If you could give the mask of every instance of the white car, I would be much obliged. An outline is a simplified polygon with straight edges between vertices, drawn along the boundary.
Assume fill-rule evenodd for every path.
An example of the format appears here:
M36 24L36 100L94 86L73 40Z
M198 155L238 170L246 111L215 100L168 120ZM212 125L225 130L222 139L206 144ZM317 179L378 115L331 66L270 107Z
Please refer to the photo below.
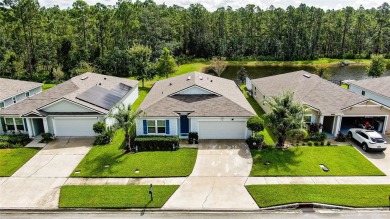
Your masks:
M356 141L361 144L362 148L364 151L373 150L378 151L382 151L386 150L387 147L387 143L380 133L379 133L374 130L369 130L357 128L353 128L348 131L348 137Z

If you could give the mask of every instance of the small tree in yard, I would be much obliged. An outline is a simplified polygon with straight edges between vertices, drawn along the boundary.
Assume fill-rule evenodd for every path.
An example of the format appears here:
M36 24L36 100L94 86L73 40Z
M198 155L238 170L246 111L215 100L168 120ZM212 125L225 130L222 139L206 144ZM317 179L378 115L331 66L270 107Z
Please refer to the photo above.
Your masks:
M371 62L369 66L368 66L366 70L368 76L376 78L381 76L386 70L386 64L383 56L379 55L373 55L371 58Z
M257 133L264 130L264 120L258 116L253 116L249 118L247 122L247 128L252 131L252 137L254 137L256 133Z
M163 52L158 61L156 69L158 73L159 76L165 76L166 78L175 71L176 65L175 59L171 56L170 51L166 48L164 48Z
M220 78L222 74L225 69L226 69L227 65L225 61L226 61L226 58L225 57L222 57L218 58L213 58L211 65L211 68Z
M241 66L240 70L237 72L238 78L241 82L243 85L247 76L247 72L244 66Z
M129 51L132 63L132 76L136 76L137 80L141 80L142 82L142 87L144 87L144 83L145 79L149 79L154 77L151 70L152 66L150 60L152 52L150 48L140 45L134 45Z
M306 109L302 104L294 102L293 93L285 93L281 96L277 97L273 97L269 100L267 100L271 110L271 113L267 114L266 116L269 121L268 125L271 129L274 134L277 138L277 147L283 147L287 138L292 138L292 139L305 136L305 132L306 125L303 119Z
M330 75L329 70L327 67L316 67L315 71L314 73L320 77L327 80L328 79L331 77L331 73Z
M113 131L115 131L119 129L123 129L125 133L126 145L126 149L132 150L131 149L131 141L132 133L136 125L136 119L141 116L142 112L143 111L132 111L130 104L126 109L125 104L121 104L117 106L110 112L109 117L115 119L115 123L113 126Z

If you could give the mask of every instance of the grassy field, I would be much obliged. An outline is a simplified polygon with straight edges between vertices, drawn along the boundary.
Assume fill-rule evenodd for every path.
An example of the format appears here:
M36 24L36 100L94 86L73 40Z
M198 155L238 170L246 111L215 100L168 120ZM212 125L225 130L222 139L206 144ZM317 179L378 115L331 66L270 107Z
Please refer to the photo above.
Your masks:
M353 147L349 146L301 146L299 147L294 147L287 150L269 149L260 151L256 150L252 150L253 164L250 176L376 176L383 176L384 174ZM325 164L330 171L325 173L320 167L319 164ZM272 164L267 165L263 164L268 161Z
M356 207L388 207L389 203L390 185L250 185L246 187L249 192L257 203L259 207L266 207L285 204L295 203L312 202L329 204Z
M245 85L243 85L240 87L245 97L257 114L257 115L262 116L266 113L264 111L254 98L248 95L246 91ZM268 127L266 127L264 131L258 133L264 135L264 142L268 145L274 145L275 143L275 138L272 134ZM266 120L265 122L267 122Z
M143 87L145 88L139 87L139 95L136 101L133 103L132 108L133 110L137 110L140 105L145 98L148 93L149 92L151 88L149 87Z
M153 201L150 200L149 189L149 185L112 185L90 186L82 185L84 186L62 186L60 194L59 207L62 208L158 208L162 207L169 198L176 190L179 186L165 186L157 185L153 186L153 193L154 197Z
M44 84L42 88L43 92L44 91L51 88L55 86L55 84Z
M113 141L109 145L103 146L94 146L75 169L82 172L78 174L74 173L70 176L77 177L164 177L187 176L192 172L197 156L197 149L180 149L177 151L167 151L141 152L134 154L122 154L123 149L122 144L124 140L124 134L121 130L116 132ZM137 168L140 173L134 173ZM109 167L104 166L109 165Z
M30 159L40 150L36 148L16 148L14 149L0 149L0 176L5 177L10 176L14 173Z

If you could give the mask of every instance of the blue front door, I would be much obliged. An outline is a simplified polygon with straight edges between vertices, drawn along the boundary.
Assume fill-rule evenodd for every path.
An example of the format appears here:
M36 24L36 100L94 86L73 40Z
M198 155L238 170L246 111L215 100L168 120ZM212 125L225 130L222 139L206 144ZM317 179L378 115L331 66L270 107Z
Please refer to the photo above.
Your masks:
M187 115L181 115L180 118L180 128L181 134L188 134L189 132L189 120Z

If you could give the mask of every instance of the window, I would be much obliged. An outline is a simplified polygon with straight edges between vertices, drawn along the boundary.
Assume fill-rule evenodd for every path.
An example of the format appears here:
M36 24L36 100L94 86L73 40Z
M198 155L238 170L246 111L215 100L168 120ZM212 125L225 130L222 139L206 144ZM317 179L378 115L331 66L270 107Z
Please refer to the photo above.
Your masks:
M21 118L15 118L15 123L18 131L19 130L24 130L23 119Z
M13 118L5 118L5 123L7 130L11 130L11 131L15 130L15 128Z
M365 96L365 91L362 90L362 95Z
M312 120L312 116L310 115L305 115L304 118L304 122L309 125L313 122L310 120Z
M30 96L30 92L26 92L26 97L29 97Z
M148 134L165 134L166 132L166 121L164 120L148 120L147 123Z
M2 107L3 109L5 105L4 102L0 102L0 110Z

